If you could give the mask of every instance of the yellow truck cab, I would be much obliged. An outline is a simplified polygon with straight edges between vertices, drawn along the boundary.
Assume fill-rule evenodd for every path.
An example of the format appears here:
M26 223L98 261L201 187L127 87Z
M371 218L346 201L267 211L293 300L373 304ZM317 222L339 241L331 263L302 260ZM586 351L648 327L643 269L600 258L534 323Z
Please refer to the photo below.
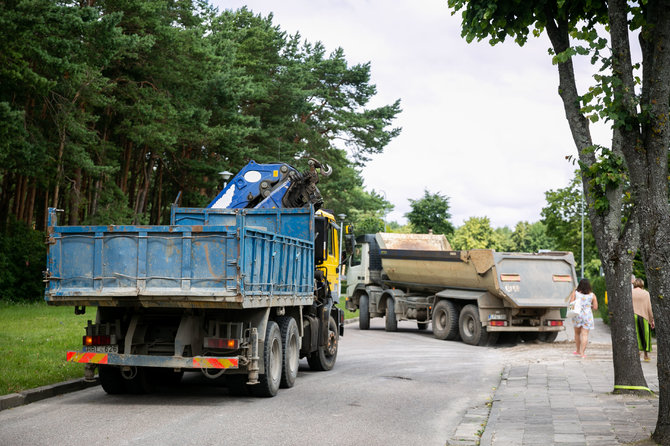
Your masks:
M337 224L333 214L323 210L319 210L315 212L315 252L316 268L323 272L328 282L331 293L335 302L339 301L338 289L339 291L339 269L340 257L339 234L340 228Z

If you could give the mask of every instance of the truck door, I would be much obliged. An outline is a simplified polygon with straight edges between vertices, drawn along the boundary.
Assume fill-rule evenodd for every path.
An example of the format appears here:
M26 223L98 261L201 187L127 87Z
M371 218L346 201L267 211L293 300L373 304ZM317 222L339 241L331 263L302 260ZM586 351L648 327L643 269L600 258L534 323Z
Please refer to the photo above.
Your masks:
M356 288L359 284L362 285L369 283L369 243L357 243L354 248L354 252L350 258L348 264L346 277L347 283L346 296L350 297L353 295Z
M339 244L339 228L336 224L333 216L319 209L315 221L316 236L315 247L316 253L315 260L318 268L324 272L329 283L330 289L335 302L339 301L339 296L337 295L339 280L340 249Z

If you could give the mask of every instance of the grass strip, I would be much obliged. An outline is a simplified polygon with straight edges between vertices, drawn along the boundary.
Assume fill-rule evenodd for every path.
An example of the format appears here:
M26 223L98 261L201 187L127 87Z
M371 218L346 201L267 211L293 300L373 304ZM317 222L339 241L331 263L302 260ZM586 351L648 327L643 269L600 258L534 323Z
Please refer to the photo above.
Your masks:
M68 363L65 359L66 350L81 350L81 341L87 320L95 320L95 308L87 308L87 314L78 316L74 314L74 308L70 306L59 307L49 306L43 302L14 304L0 303L0 395L4 395L76 378L83 377L83 368L81 364Z

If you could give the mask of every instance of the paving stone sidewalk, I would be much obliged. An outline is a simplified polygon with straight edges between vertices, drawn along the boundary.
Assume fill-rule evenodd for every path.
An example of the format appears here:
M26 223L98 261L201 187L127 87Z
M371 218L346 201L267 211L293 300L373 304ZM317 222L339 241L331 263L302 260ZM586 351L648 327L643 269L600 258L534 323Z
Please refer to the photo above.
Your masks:
M523 361L506 365L492 401L482 407L469 410L456 431L448 441L448 445L522 446L555 444L560 445L616 445L621 444L650 445L654 444L649 438L655 427L658 409L658 398L654 393L643 396L612 394L614 380L611 351L611 342L596 345L595 342L608 341L609 331L600 321L600 333L587 350L587 358L582 358L572 355L574 345L566 341L555 346L558 351L558 358L540 361ZM642 364L648 386L653 392L658 392L658 380L656 368L656 355L654 350L651 362Z

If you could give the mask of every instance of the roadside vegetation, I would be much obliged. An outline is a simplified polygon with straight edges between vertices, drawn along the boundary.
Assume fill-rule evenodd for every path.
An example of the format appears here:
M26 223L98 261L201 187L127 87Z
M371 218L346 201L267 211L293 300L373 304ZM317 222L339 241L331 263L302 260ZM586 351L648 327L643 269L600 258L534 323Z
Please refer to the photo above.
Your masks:
M86 321L95 319L95 309L88 307L85 315L79 316L75 315L72 307L51 307L42 302L37 303L20 303L14 304L0 303L0 335L0 395L10 394L46 385L82 377L84 373L83 365L65 362L65 351L80 349ZM358 313L345 310L345 319L356 317ZM344 299L337 306L344 309Z
M81 348L81 341L87 319L95 319L95 309L87 309L86 315L76 316L72 307L50 307L42 303L0 304L0 350L2 354L0 358L0 394L4 395L76 378L83 377L83 367L78 364L73 364L65 362L65 351Z

